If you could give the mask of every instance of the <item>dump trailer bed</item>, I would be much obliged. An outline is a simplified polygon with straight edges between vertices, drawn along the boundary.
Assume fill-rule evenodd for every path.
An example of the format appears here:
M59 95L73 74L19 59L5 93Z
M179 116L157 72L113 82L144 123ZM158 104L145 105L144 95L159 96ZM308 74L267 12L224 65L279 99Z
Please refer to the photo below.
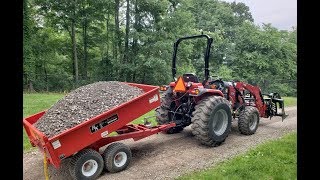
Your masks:
M133 138L135 141L167 129L176 125L174 123L152 127L148 127L144 125L133 125L128 123L139 117L160 105L159 88L158 86L154 86L134 83L126 83L126 84L137 87L143 90L145 92L137 97L129 101L111 109L80 124L52 137L48 137L37 129L34 125L45 113L47 111L43 111L23 119L23 124L31 143L33 147L37 146L41 151L45 153L47 160L57 168L59 168L62 160L69 157L86 148L95 150L99 153L99 148L110 143L121 140ZM111 133L116 131L119 134L115 136L107 136Z

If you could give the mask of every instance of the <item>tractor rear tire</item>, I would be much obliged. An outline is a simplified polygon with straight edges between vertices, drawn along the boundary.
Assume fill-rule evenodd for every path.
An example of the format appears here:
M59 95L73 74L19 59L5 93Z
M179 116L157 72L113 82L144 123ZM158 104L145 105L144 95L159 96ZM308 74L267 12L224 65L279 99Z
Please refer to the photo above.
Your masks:
M251 135L255 133L258 127L259 122L260 118L259 113L256 107L248 106L246 106L244 110L242 110L239 116L238 123L238 128L241 134L247 135Z
M90 179L97 179L97 177L101 174L104 165L102 156L96 151L92 149L84 149L72 157L72 158L69 165L70 176L71 175L73 179L79 180Z
M196 139L197 139L204 145L214 147L221 145L229 134L231 130L231 124L232 118L230 106L228 101L224 97L216 96L212 96L202 99L195 107L195 111L193 112L193 116L191 120L192 124L191 129L192 127L192 132Z
M160 107L156 108L156 120L159 125L166 124L170 123L170 119L169 114L170 106L172 102L172 93L165 92L165 93L161 98L161 103ZM173 127L164 131L165 133L170 134L178 133L182 131L183 129L183 127Z
M131 161L132 157L132 155L131 151L129 147L122 143L116 142L117 143L113 143L106 148L103 154L104 161L105 165L105 170L107 170L109 172L113 173L121 171L127 168L127 167Z

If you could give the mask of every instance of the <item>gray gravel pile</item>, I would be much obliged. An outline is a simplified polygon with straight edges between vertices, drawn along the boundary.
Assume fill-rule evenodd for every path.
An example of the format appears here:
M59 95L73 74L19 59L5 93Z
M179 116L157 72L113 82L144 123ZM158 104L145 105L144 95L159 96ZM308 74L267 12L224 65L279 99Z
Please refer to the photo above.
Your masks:
M46 136L51 137L60 133L104 112L123 103L127 102L133 98L143 94L143 90L133 86L128 85L124 83L116 81L102 81L83 86L76 89L71 92L62 99L55 104L35 123L35 127L45 134Z

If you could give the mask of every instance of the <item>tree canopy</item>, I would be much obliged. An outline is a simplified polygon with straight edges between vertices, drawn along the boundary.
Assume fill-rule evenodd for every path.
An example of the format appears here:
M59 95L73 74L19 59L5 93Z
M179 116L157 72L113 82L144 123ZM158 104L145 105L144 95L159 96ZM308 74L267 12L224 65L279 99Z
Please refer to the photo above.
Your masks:
M68 91L82 85L98 81L107 81L114 80L158 85L167 84L172 81L171 68L173 45L177 38L190 35L207 34L213 38L213 45L210 58L210 75L217 75L226 80L239 80L259 85L264 93L273 91L290 96L296 96L297 55L296 27L289 31L285 30L279 30L270 24L256 25L249 8L246 4L239 2L228 3L216 0L91 0L23 0L23 7L23 75L24 91ZM203 56L205 48L205 40L183 41L179 47L177 59L177 73L193 72L203 79L204 65Z

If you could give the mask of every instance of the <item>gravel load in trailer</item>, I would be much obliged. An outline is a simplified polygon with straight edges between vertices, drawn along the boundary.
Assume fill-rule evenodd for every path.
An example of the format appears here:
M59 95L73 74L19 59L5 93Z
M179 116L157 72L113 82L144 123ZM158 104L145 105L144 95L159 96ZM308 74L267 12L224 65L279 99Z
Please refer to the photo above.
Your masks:
M127 84L121 82L115 81L101 81L95 83L89 84L78 88L74 90L67 95L62 99L55 104L35 123L35 127L45 134L46 136L51 137L58 134L83 122L106 111L130 100L142 94L144 92L137 87L131 86Z
M126 169L131 160L132 154L130 148L123 143L117 142L126 139L132 139L136 141L166 130L175 126L175 123L152 126L147 125L147 121L143 124L130 124L132 121L156 108L160 106L159 87L150 85L122 82L99 82L85 86L73 91L47 111L42 111L23 119L23 124L29 139L32 146L38 147L44 156L44 173L48 178L47 164L51 164L56 168L60 167L62 162L66 159L70 159L68 168L73 179L96 179L104 169L110 173L118 172ZM71 127L59 133L55 130L54 131L49 127L55 125L55 129L60 129L60 123ZM41 126L55 133L57 135L50 136L40 130ZM102 146L107 146L103 152L100 151ZM77 123L74 124L70 123L70 119ZM115 135L109 136L112 132L116 132ZM49 116L50 113L58 113L51 115L55 118ZM78 119L68 118L73 117Z

